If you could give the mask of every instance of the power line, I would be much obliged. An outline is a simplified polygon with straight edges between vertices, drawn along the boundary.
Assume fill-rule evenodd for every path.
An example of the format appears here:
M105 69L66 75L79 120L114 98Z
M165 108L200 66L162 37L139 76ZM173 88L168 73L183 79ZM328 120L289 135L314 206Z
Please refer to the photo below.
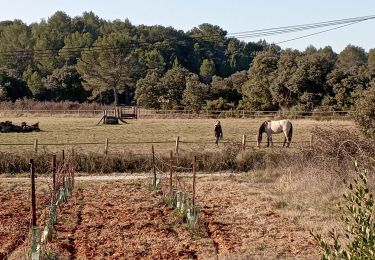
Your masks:
M322 27L335 26L333 25L345 24L373 19L375 18L375 15L366 16L343 19L321 22L313 23L297 25L290 26L276 27L266 29L262 29L247 31L232 33L228 33L228 37L244 38L255 37L267 35L281 34L281 33L312 29Z
M282 41L276 43L274 44L279 44L296 40L309 37L315 35L323 33L330 31L332 31L340 28L345 27L361 22L362 21L358 21L356 22L352 22L352 23L339 26L329 29L313 33L302 36L297 37Z
M189 35L187 39L176 41L172 38L159 39L154 41L130 41L125 43L121 46L112 46L108 45L85 47L64 47L60 49L27 49L8 51L0 51L0 54L3 54L5 59L10 59L16 55L18 56L25 55L18 58L32 58L33 56L36 58L49 58L52 56L65 54L72 55L76 52L79 56L85 53L98 52L113 52L121 50L130 50L134 48L147 47L159 47L174 44L182 46L188 46L192 43L191 40L197 39L211 41L223 39L223 35L211 35L207 36L197 35ZM291 41L334 30L368 20L375 19L375 15L366 16L343 19L314 23L270 28L233 33L229 33L227 37L244 38L248 38L261 37L287 33L313 29L337 25L339 26L326 30L290 39L276 43L277 44Z

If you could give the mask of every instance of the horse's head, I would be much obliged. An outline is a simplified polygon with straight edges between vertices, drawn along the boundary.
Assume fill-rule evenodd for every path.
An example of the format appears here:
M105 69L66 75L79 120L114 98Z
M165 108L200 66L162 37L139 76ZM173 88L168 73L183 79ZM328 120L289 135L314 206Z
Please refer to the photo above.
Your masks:
M267 121L263 123L262 123L260 127L259 128L258 134L257 137L257 147L259 147L262 140L262 135L265 131L266 132Z

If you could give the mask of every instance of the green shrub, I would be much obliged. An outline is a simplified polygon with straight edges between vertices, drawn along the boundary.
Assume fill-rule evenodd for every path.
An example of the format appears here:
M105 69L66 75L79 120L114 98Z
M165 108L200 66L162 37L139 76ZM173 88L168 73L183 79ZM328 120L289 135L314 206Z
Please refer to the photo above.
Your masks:
M361 132L365 134L368 137L375 139L375 81L372 81L371 86L367 91L363 92L362 96L358 100L356 103L355 108L353 112L354 118L357 125Z
M320 234L311 233L324 251L322 258L325 259L375 259L375 212L374 199L368 188L367 181L367 171L359 171L356 164L357 174L358 175L354 180L354 184L349 184L347 193L343 195L345 200L345 205L337 204L342 215L342 219L347 226L345 233L345 241L341 240L335 229L329 232L329 237L333 242L329 243L324 240Z

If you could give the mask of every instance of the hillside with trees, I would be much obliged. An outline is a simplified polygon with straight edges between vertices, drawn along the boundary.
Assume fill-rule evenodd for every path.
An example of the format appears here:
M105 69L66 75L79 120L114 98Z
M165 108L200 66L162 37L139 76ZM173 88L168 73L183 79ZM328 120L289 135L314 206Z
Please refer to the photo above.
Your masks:
M209 24L202 24L186 32L171 27L134 25L128 20L119 20L109 21L101 19L91 11L76 17L70 17L63 12L58 11L46 20L28 25L19 20L0 22L0 101L13 101L26 98L41 101L65 101L111 103L128 105L137 104L144 107L158 109L185 109L194 110L209 109L290 110L301 111L324 110L349 110L355 108L356 101L374 86L375 70L375 49L366 52L362 47L349 45L339 53L335 53L330 46L320 49L310 46L303 51L291 49L283 49L279 46L262 41L256 42L245 42L227 36L227 32L218 26Z

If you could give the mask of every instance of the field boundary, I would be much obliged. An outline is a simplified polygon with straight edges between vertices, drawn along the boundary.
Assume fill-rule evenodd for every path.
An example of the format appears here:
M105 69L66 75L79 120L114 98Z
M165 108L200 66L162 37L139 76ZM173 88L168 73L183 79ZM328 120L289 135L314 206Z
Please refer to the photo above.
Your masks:
M106 155L109 151L110 145L118 145L141 144L175 144L174 150L178 155L180 148L180 144L214 144L214 141L185 141L180 138L180 136L176 136L175 140L151 141L120 141L110 142L110 138L105 138L105 140L101 142L98 141L94 142L73 142L51 143L40 143L39 139L35 139L33 143L0 143L0 146L32 146L35 153L37 153L39 147L48 146L69 146L76 147L74 146L97 145L103 145L104 149L103 150ZM218 143L227 144L240 145L244 151L250 147L247 143L258 143L254 140L247 140L247 135L242 135L241 140L222 140ZM290 142L293 144L307 144L311 147L313 143L313 135L311 134L309 140L300 140ZM280 144L285 142L278 141L274 141L273 144Z
M208 118L284 118L286 117L294 119L299 118L312 118L317 117L322 118L335 119L346 118L350 117L350 111L273 111L242 110L203 110L199 111L189 110L157 110L142 108L137 108L138 114L138 119L147 118L182 118L193 119L197 118L201 119ZM0 109L0 116L11 115L28 115L26 114L49 116L67 116L72 115L82 117L93 117L102 116L104 111L108 111L110 116L111 114L116 115L116 110L114 107L113 111L108 109L103 110L93 109L16 109ZM130 108L124 108L126 112Z

